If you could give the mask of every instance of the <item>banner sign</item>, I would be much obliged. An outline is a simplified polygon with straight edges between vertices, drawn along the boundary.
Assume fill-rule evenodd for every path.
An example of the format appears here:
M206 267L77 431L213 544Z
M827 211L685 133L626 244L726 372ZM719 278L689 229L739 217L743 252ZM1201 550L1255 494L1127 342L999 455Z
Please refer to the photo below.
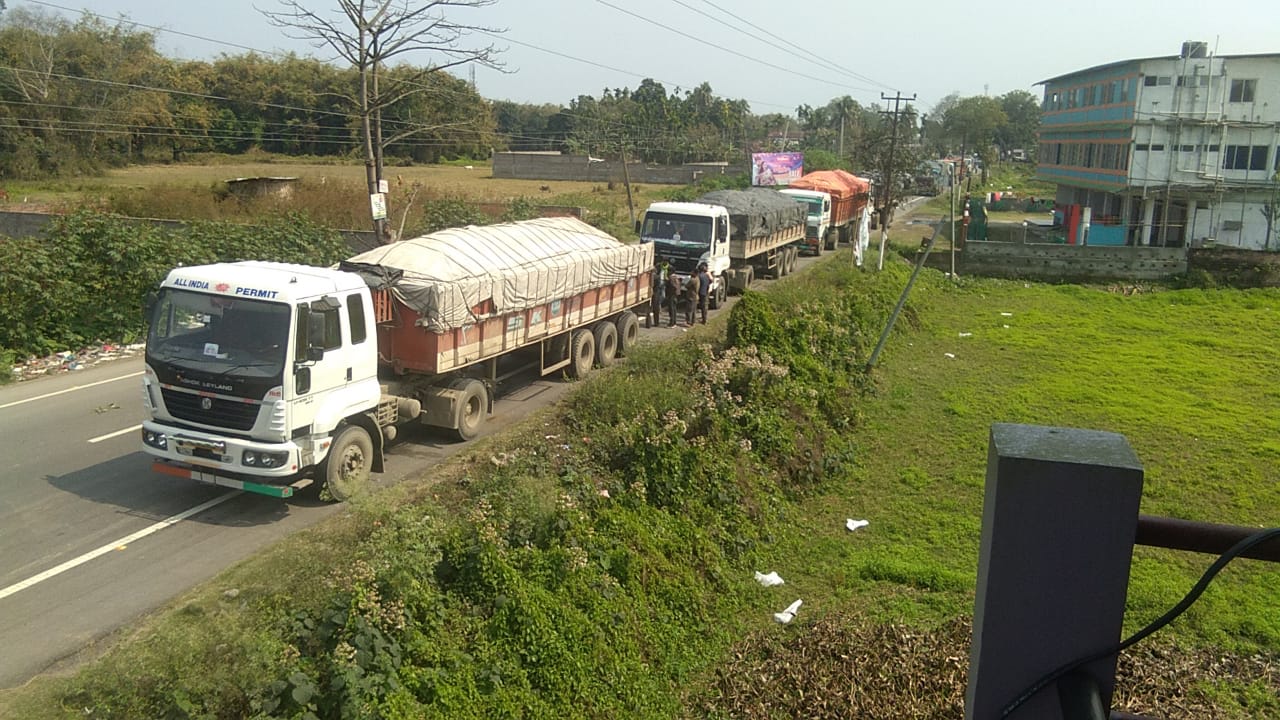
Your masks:
M785 153L752 153L752 186L785 186L798 179L803 175L803 153L795 152Z

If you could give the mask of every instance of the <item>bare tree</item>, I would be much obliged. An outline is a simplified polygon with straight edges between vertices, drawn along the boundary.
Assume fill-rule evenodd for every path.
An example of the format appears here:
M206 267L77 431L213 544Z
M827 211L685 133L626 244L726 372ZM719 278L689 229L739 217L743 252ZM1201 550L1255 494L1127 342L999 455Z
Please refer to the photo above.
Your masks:
M474 33L493 34L502 30L452 21L445 14L456 9L475 9L495 4L498 0L431 0L427 2L406 0L337 0L338 9L324 16L304 7L301 0L279 0L283 10L263 13L273 25L293 31L292 37L312 41L316 46L329 48L358 71L359 85L354 95L346 97L358 115L361 125L369 195L378 194L384 177L383 152L390 144L439 127L422 125L408 127L384 138L381 111L430 88L423 82L429 75L469 63L500 69L503 65L495 59L499 51L491 44L480 47L467 47L464 40ZM406 76L399 74L386 88L380 87L381 70L390 60L414 52L425 52L433 55L432 63ZM373 219L374 230L383 243L392 241L389 225L384 217Z

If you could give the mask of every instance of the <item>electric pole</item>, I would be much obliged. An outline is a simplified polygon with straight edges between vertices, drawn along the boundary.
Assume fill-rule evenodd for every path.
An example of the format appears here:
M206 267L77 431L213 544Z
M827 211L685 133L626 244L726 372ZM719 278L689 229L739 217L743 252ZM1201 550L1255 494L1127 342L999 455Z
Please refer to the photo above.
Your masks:
M904 98L900 92L896 92L894 97L890 98L882 93L881 100L894 100L894 109L890 111L880 111L884 114L892 114L892 119L890 145L885 169L882 175L883 183L883 189L882 194L883 202L880 209L880 225L881 233L879 249L878 270L882 270L887 241L889 217L891 212L894 158L898 137L898 125L900 117L900 105L903 100L914 101L916 97L915 93L909 98Z

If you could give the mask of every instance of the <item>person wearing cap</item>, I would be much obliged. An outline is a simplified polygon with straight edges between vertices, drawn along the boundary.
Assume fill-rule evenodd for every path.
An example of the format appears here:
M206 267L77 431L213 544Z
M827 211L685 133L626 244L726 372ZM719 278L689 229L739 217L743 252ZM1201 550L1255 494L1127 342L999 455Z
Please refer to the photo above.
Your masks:
M712 279L708 271L707 264L704 262L699 264L696 275L698 282L698 307L700 311L702 324L706 324L708 316L708 307L709 295L712 283Z

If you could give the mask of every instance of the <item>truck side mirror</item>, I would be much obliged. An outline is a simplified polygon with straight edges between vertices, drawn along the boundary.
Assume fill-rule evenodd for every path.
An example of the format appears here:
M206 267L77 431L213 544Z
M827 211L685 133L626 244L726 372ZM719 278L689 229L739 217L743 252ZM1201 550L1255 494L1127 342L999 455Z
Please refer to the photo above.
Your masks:
M636 220L634 224L634 229L637 235L641 234L642 228L642 220Z
M150 323L155 307L158 301L158 292L154 288L147 291L144 300L144 321Z
M716 227L716 236L718 241L722 242L726 242L728 238L728 227L727 218L721 217L717 218Z

